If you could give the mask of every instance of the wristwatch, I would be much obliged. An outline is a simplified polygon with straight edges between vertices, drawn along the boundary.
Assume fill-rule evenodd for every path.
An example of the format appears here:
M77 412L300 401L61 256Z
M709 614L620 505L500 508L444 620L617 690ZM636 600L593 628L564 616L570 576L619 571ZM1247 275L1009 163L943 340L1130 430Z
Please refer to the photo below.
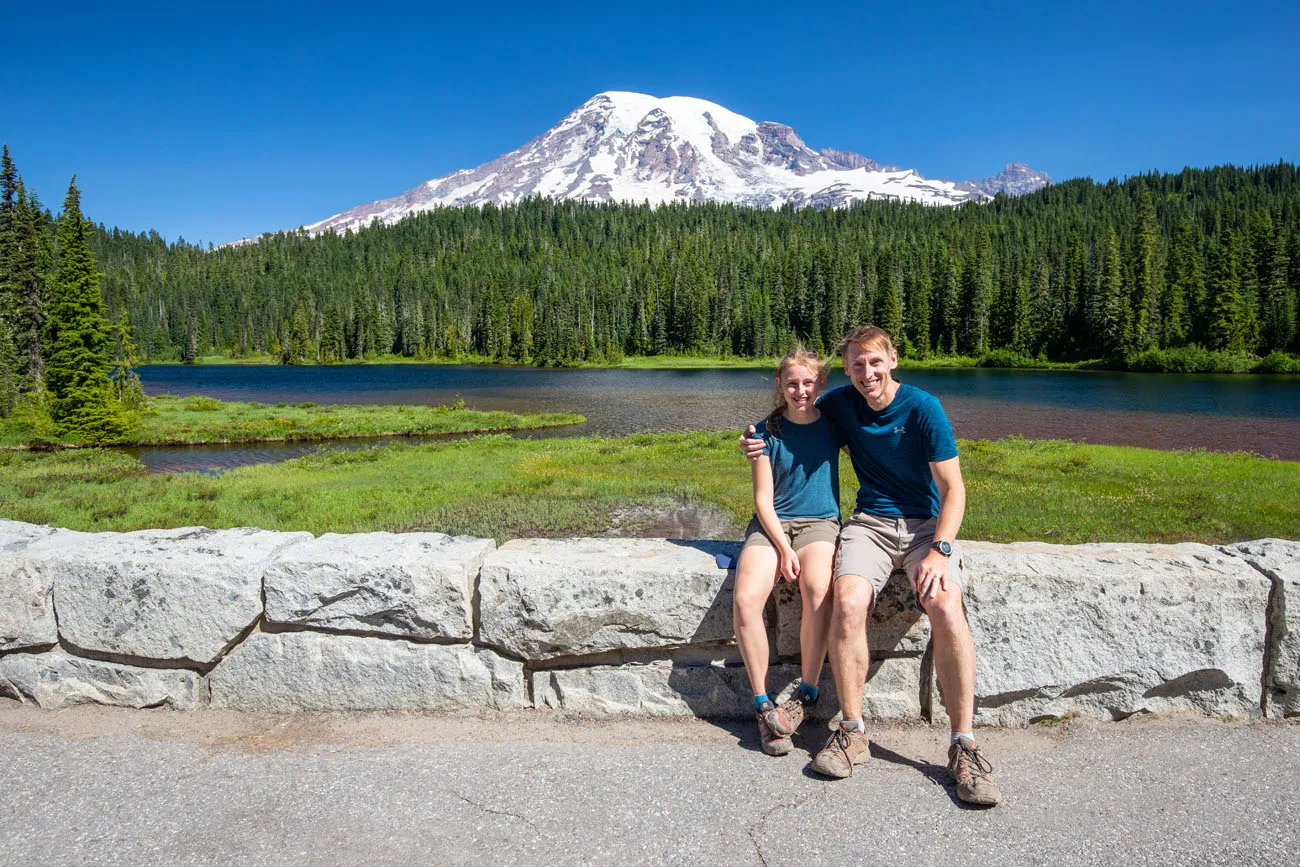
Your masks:
M944 541L936 541L931 545L932 549L937 551L946 557L950 557L953 549L951 543Z

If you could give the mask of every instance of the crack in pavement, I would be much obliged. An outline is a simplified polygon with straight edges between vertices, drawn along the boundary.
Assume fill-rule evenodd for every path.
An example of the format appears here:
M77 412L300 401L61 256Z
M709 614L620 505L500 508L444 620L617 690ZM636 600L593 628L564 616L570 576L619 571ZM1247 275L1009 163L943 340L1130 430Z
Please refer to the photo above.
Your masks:
M807 804L815 796L816 792L809 792L800 798L788 803L782 803L774 805L764 812L761 818L746 829L759 861L763 867L768 867L768 863L758 839L758 835L770 817L778 810L799 808ZM821 794L824 796L828 794L828 784L825 780L821 782Z
M464 802L488 814L496 815L514 818L519 820L526 824L534 833L538 833L537 826L529 819L523 815L508 811L494 809L486 805L473 800L453 789L446 789L452 794Z

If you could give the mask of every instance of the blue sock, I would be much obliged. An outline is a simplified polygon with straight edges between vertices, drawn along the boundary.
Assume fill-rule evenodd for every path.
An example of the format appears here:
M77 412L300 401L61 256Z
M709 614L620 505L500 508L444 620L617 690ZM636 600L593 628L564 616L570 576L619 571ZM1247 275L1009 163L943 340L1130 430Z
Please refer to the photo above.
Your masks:
M798 687L799 691L805 694L810 702L814 702L817 700L819 693L819 688L815 686L811 686L801 681Z
M756 710L760 709L763 704L771 701L768 695L766 693L754 696L754 703Z

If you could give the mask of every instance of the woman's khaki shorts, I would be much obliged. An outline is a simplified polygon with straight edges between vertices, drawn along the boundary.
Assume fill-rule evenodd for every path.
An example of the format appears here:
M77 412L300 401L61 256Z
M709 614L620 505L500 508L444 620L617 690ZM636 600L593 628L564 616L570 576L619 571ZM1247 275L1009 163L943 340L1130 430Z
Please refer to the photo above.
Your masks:
M814 542L828 542L834 545L839 537L841 527L837 518L796 518L779 522L791 546L796 552ZM753 517L747 528L743 547L760 546L774 547L762 527L758 519Z
M937 518L890 518L857 511L844 526L840 536L840 551L834 578L857 574L871 582L877 598L894 570L902 570L909 574L931 551ZM948 581L964 589L961 548L954 539L946 575Z

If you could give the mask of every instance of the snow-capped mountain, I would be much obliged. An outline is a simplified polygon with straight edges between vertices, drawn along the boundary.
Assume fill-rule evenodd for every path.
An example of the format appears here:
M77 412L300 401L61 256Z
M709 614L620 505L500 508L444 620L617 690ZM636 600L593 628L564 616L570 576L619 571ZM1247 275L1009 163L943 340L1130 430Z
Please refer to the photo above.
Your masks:
M954 182L928 179L913 170L881 165L854 152L827 149L811 150L789 125L754 121L705 100L688 97L658 98L638 93L610 91L592 97L544 134L489 162L430 180L395 197L364 204L304 228L312 234L358 228L376 219L386 224L439 205L508 204L530 196L593 200L661 203L714 201L773 208L786 204L837 207L868 199L912 200L935 205L952 205L1004 191L1015 196L1049 184L1050 177L1016 162L984 181Z

